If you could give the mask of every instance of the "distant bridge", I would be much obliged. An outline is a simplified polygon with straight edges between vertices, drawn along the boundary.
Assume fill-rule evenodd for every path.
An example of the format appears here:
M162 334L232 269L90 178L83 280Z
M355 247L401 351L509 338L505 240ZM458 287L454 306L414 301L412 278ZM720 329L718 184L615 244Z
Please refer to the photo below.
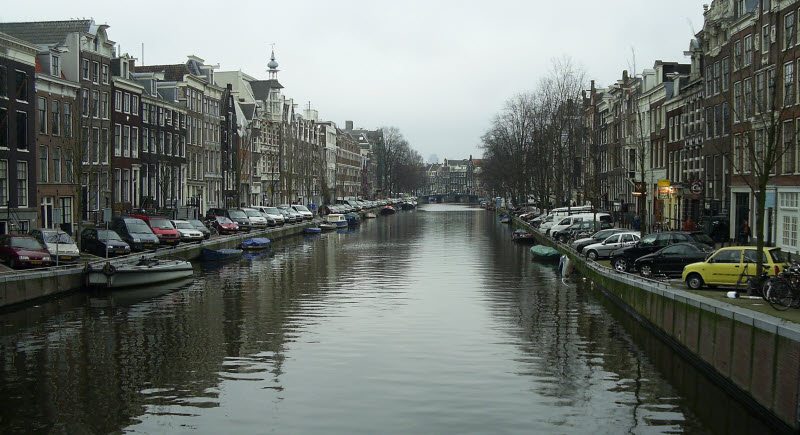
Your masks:
M447 194L438 194L424 195L420 196L420 202L427 203L474 203L478 203L478 195L463 193L451 193Z

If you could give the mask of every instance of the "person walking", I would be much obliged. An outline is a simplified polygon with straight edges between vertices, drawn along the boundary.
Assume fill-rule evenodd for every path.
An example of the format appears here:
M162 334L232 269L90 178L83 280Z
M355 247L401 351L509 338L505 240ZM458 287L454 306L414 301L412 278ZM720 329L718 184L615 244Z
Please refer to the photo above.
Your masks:
M748 245L751 234L751 230L747 219L744 219L741 226L738 234L739 238L738 242L743 245Z
M632 229L636 231L639 231L640 229L641 223L639 215L638 214L634 216L632 223Z

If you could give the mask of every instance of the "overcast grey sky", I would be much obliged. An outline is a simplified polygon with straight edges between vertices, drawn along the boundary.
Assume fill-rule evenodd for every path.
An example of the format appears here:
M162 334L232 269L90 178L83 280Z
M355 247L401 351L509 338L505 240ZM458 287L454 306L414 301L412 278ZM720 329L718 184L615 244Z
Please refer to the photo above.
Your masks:
M108 25L110 38L120 44L122 51L139 57L144 42L144 64L181 63L192 53L225 70L238 69L257 77L265 77L270 43L274 44L285 94L303 106L310 101L322 118L343 125L347 119L364 128L396 125L425 159L434 152L441 158L465 158L470 154L479 155L480 136L508 97L531 88L548 69L552 58L567 54L601 85L614 81L632 62L632 47L636 54L637 70L651 65L655 59L687 62L683 55L691 37L702 25L702 0L677 0L667 3L655 0L485 1L384 1L380 0L292 1L141 1L121 5L114 1L62 0L41 0L34 2L17 2L0 13L1 21L57 20L88 16Z

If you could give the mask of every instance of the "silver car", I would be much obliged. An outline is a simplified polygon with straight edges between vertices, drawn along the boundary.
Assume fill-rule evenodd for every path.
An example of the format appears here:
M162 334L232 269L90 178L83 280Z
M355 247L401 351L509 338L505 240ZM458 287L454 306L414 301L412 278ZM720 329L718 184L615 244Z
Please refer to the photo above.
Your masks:
M615 250L625 246L629 246L635 244L640 238L639 232L622 232L624 233L614 234L606 238L603 242L590 245L584 248L587 257L591 260L595 260L604 258L608 258L611 253Z

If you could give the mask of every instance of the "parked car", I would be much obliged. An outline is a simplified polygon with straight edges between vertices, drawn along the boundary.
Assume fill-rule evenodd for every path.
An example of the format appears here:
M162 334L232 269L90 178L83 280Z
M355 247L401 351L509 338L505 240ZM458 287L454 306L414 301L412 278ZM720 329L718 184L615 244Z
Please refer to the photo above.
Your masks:
M279 205L278 208L279 209L283 211L285 216L288 214L289 217L290 215L291 222L300 222L303 220L303 216L292 208L291 206L287 205Z
M269 220L259 211L253 208L243 208L239 210L244 212L249 220L252 228L261 229L266 229L269 225Z
M242 210L233 208L234 209L226 209L227 217L238 225L239 231L243 231L248 232L252 229L252 224L249 218L246 213Z
M238 224L234 222L229 218L225 216L216 216L211 222L213 228L220 234L234 234L238 232L239 228Z
M14 269L33 267L45 267L52 265L51 256L41 243L31 236L17 235L6 235L0 236L0 259Z
M640 238L639 233L633 232L622 232L624 233L613 234L605 239L603 242L590 245L585 248L586 257L592 260L602 259L608 257L613 252L620 248L636 244Z
M92 228L86 228L81 233L81 250L96 256L103 258L131 254L131 246L123 240L116 232L112 230Z
M671 231L649 234L641 238L639 242L634 245L619 249L613 252L610 257L611 265L618 271L622 272L631 271L633 268L635 260L643 256L657 251L671 244L685 242L698 242L713 246L713 242L708 235L701 232Z
M734 286L739 282L743 284L756 275L757 251L755 246L734 246L721 248L715 252L704 261L690 264L683 269L682 279L690 289L701 289L704 285L711 286ZM778 248L764 247L764 271L771 276L779 274L787 265L787 261L783 252Z
M313 213L306 207L302 205L293 205L291 208L295 211L301 215L304 220L312 220L313 218ZM361 207L358 208L361 209Z
M179 244L181 238L180 234L168 218L161 216L152 216L148 215L132 214L131 217L137 218L145 222L151 229L154 234L158 237L160 244L175 246Z
M286 221L284 215L275 207L267 206L269 207L259 207L258 209L264 214L275 221L276 225L281 226L279 225L284 225Z
M66 233L61 230L51 229L34 229L30 234L40 242L50 254L50 256L54 263L73 263L80 261L80 252L78 247L74 240Z
M152 230L145 222L140 219L127 216L129 217L116 217L112 220L111 227L124 241L128 243L132 251L141 251L159 248L160 241L158 237L154 234Z
M655 275L662 274L670 276L680 275L686 265L698 262L703 261L713 252L713 248L705 244L696 242L684 242L672 244L653 253L645 255L634 261L634 268L640 272L642 276L649 277Z
M563 230L577 223L587 221L595 221L607 224L607 227L612 227L612 217L607 213L578 213L560 218L559 220L550 227L550 236L556 239Z
M195 219L191 219L187 221L192 225L192 226L203 234L203 238L207 240L211 237L211 232L208 228L201 220Z
M223 216L228 217L227 210L222 208L211 208L209 209L208 209L205 216L208 221L212 221L215 217L219 216Z
M189 222L185 220L173 220L172 223L180 235L180 240L185 242L189 242L200 241L204 239L203 233L197 229Z
M611 228L609 229L604 229L596 232L590 236L586 238L581 238L573 241L571 245L578 253L582 253L585 247L593 244L601 242L610 236L617 233L626 232L630 231L630 230L618 228Z
M583 220L584 221L579 221L565 228L555 231L551 227L551 236L556 240L564 243L580 234L592 234L602 229L610 228L612 224L599 221Z

